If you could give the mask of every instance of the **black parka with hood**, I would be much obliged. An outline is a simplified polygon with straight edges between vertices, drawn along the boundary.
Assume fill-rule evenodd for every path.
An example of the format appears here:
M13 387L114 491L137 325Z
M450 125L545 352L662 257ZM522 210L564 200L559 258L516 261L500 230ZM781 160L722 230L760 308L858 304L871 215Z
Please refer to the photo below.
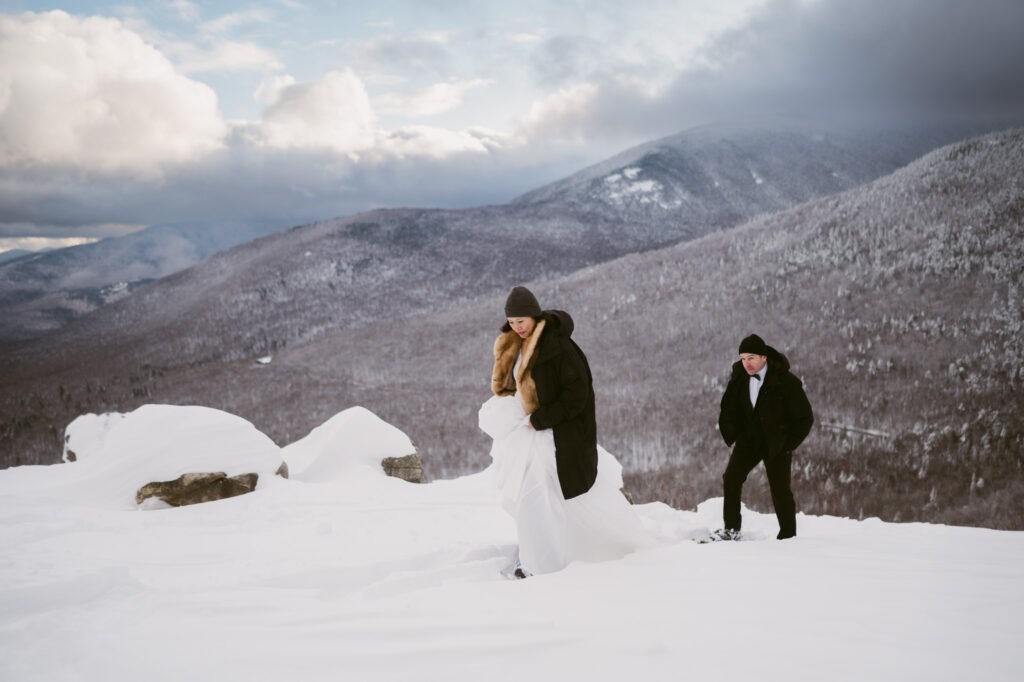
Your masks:
M543 311L533 336L524 341L519 339L507 322L495 344L495 368L492 380L492 387L496 395L518 393L533 426L536 430L553 429L558 477L563 497L567 500L587 492L595 483L597 472L597 447L595 401L590 368L584 353L571 338L574 326L571 316L563 310ZM513 364L521 346L524 358L519 376L512 377Z

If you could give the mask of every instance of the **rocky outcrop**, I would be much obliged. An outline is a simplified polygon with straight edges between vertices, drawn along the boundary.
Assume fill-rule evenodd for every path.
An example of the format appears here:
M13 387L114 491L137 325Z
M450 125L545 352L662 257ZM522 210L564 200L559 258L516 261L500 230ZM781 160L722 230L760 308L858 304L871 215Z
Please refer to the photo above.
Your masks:
M147 499L155 497L172 506L183 506L233 497L253 491L258 483L258 474L250 473L228 477L223 471L213 473L187 473L172 481L156 482L149 483L140 488L136 495L136 503L140 504Z
M403 457L386 457L381 460L381 465L384 471L387 475L415 483L420 483L424 482L422 462L417 452Z

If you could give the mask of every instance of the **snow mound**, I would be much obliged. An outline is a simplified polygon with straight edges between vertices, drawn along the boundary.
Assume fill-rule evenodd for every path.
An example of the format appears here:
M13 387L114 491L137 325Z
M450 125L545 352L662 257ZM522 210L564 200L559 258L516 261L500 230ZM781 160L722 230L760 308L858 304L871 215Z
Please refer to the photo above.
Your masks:
M387 457L403 457L417 452L415 446L406 434L365 408L357 406L342 411L321 425L313 429L307 436L283 448L284 459L288 463L291 479L314 482L330 481L360 471L370 470L381 476L385 476L380 462Z
M139 488L150 482L173 480L186 473L225 472L229 477L250 472L259 475L258 488L274 475L283 460L281 449L268 437L243 418L209 407L147 404L127 414L84 415L67 426L65 440L78 460L60 466L58 485L50 492L84 503L135 509L135 495Z
M125 413L110 412L112 413L94 414L92 413L81 415L71 422L66 428L62 457L62 461L67 462L81 461L103 451L107 434L122 420L126 417Z

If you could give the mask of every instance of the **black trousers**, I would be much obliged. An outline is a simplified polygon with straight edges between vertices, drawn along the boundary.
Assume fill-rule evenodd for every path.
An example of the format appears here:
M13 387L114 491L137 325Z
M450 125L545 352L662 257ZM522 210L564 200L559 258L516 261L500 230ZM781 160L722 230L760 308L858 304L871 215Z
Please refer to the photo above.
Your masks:
M741 499L742 487L749 474L758 463L764 459L764 450L737 445L733 450L723 476L724 494L723 518L725 529L741 530ZM778 539L793 538L796 534L795 502L791 489L791 474L792 452L784 452L764 464L770 488L773 504L780 528Z

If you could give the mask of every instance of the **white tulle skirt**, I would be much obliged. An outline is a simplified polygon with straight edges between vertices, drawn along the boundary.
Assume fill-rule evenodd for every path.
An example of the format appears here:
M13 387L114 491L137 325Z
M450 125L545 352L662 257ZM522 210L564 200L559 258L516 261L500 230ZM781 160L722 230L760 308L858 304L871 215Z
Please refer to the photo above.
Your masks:
M560 570L573 560L600 561L620 558L634 551L657 544L622 493L621 466L612 455L599 446L598 473L594 486L586 493L569 500L563 498L557 474L553 433L550 429L536 431L528 426L528 418L517 396L494 396L479 409L479 427L493 439L490 471L500 496L502 506L516 521L519 546L519 559L525 569L534 574L548 573Z

